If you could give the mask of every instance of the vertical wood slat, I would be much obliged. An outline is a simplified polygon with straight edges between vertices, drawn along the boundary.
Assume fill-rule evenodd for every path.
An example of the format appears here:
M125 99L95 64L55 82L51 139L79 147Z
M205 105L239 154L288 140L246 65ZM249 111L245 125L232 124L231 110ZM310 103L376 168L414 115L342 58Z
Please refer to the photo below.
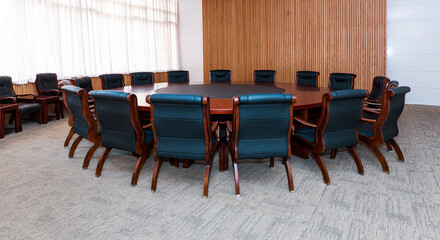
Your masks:
M209 71L213 69L230 69L232 73L232 81L253 81L253 71L259 69L272 69L277 71L276 82L296 82L296 71L307 70L320 72L319 86L329 86L329 74L335 72L356 73L355 88L370 89L374 76L386 74L386 0L336 0L332 1L322 0L234 0L203 0L204 81L209 83Z

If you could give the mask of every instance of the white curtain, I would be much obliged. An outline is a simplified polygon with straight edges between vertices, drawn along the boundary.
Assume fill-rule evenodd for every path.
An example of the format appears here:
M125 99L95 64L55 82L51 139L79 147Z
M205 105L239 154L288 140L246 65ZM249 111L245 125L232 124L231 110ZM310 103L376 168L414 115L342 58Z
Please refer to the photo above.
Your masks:
M177 0L0 0L0 75L8 75L12 77L14 83L21 83L34 82L36 73L51 72L57 73L59 79L82 75L95 76L106 73L125 73L137 71L159 71L179 68Z

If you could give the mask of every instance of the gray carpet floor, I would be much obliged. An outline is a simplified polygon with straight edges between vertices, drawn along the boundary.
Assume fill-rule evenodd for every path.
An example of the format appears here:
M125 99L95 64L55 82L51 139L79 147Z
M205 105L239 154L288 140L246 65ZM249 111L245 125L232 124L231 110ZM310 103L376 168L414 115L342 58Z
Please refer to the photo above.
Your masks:
M131 176L137 159L127 152L113 151L107 160L101 177L97 178L93 175L102 149L98 149L91 161L89 169L81 170L82 162L90 144L84 140L80 145L74 158L67 158L69 148L64 148L63 143L69 129L66 119L57 121L53 120L42 126L30 121L25 122L21 134L9 133L0 143L0 239L440 239L440 107L407 105L400 120L400 134L396 139L403 151L406 159L405 163L399 162L395 153L388 153L385 146L380 147L390 165L391 175L384 174L378 161L365 146L358 144L357 148L365 169L365 176L358 175L355 164L346 150L339 152L335 160L329 159L329 155L324 155L331 179L331 185L325 185L318 167L312 159L290 158L295 188L293 194L288 191L285 170L280 161L276 161L274 169L270 169L268 161L243 163L239 165L241 197L235 197L233 171L218 172L217 155L212 172L208 199L202 198L204 165L194 165L187 169L171 167L168 163L163 165L159 178L157 192L151 193L150 188L154 160L151 155L143 169L136 187L130 187Z

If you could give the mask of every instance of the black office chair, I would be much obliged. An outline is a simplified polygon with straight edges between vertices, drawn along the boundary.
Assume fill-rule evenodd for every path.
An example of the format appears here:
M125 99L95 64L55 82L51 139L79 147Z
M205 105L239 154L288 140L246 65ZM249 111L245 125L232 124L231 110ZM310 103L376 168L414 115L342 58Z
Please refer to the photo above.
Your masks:
M210 118L209 98L195 95L158 94L147 97L146 101L150 104L151 120L155 140L154 151L156 162L152 180L151 191L156 192L157 180L162 163L164 158L202 160L206 161L206 166L203 193L204 198L208 196L208 189L210 174L212 167L213 156L218 145L217 138L213 136L213 132L217 130L218 126L218 121L211 125Z
M329 88L333 89L334 90L338 90L353 89L354 87L354 80L356 77L356 75L355 74L345 73L331 73L330 76L330 83Z
M341 90L324 94L322 100L322 106L321 115L317 124L310 123L300 118L294 117L294 122L297 127L293 136L293 141L297 144L307 147L310 151L315 161L321 170L325 184L330 184L327 168L320 154L327 150L336 150L343 147L347 147L357 166L359 174L364 175L363 165L354 146L358 143L357 126L362 114L363 104L363 99L367 96L368 92L364 90ZM298 126L305 126L302 129Z
M210 73L210 81L211 83L216 82L227 82L227 83L231 82L231 71L229 70L211 70Z
M138 180L139 174L153 147L154 139L152 131L148 125L143 127L139 120L138 114L137 99L136 95L122 92L104 91L95 91L89 93L95 98L95 112L100 125L102 129L102 145L105 149L101 156L96 169L96 177L100 176L105 162L110 152L114 148L129 151L138 156L138 160L132 176L132 186L136 185Z
M189 72L187 71L180 70L178 71L168 71L168 75L169 83L189 83Z
M386 88L388 85L390 81L389 78L381 76L376 76L373 80L373 87L371 92L367 98L364 100L368 103L378 103L382 102L383 94L386 90Z
M83 163L83 168L87 169L91 158L96 150L101 144L101 131L90 109L88 101L88 94L85 89L75 86L67 85L62 88L63 97L65 100L67 109L70 113L69 117L71 118L71 130L69 133L68 138L72 136L76 133L79 135L73 143L70 149L69 154L69 158L73 158L76 149L81 140L84 138L88 140L93 143L92 147L90 148L85 157Z
M297 84L300 85L313 86L317 86L318 82L318 80L319 72L309 71L297 71Z
M104 74L99 76L101 80L101 85L103 90L107 90L115 88L119 88L124 86L124 79L123 74Z
M40 103L36 103L36 98L35 94L29 94L17 95L14 90L12 85L12 81L11 77L7 76L0 76L0 104L17 103L20 105L18 107L20 111L20 119L15 119L15 114L12 114L9 122L12 123L13 120L20 121L22 116L27 114L36 115L38 120L39 124L42 124L42 107ZM21 127L21 122L19 124Z
M55 110L56 118L59 119L60 114L62 119L63 117L64 119L64 115L62 107L63 105L63 101L61 92L58 87L58 83L57 74L53 73L39 73L41 74L36 74L36 79L35 84L38 95L37 98L41 96L57 96L58 101L54 102L55 104ZM54 101L49 102L46 101L42 102L43 106L42 107L46 109L47 109L47 104L49 104L53 102ZM47 115L48 114L46 111L42 111ZM46 106L43 105L46 104Z
M256 159L270 158L270 167L274 166L274 157L282 157L286 168L289 190L293 191L294 189L290 165L291 147L290 141L292 128L292 106L296 99L289 94L256 94L252 95L244 95L233 98L234 103L233 108L233 123L227 122L229 151L231 152L235 179L236 195L239 196L240 192L238 168L238 160L258 158Z
M132 86L139 85L150 84L154 84L154 77L153 72L136 72L134 73L130 73L131 80L131 84Z
M381 144L386 143L388 150L394 149L400 161L404 161L404 156L399 146L394 139L399 134L398 124L398 120L404 108L405 102L405 96L411 89L405 86L390 89L385 91L381 109L364 109L371 114L375 114L378 116L374 119L362 118L358 128L360 140L366 144L373 152L379 160L385 173L389 173L389 167L385 158L378 148Z
M272 70L255 70L254 73L254 82L257 83L274 83L275 81L275 77L276 71Z

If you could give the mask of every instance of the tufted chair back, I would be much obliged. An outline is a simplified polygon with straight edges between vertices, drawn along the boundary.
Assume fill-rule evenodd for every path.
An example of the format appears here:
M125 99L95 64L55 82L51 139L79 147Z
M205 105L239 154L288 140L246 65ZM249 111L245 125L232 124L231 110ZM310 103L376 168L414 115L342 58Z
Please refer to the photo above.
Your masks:
M131 83L134 87L134 85L153 84L154 82L154 77L153 72L135 72L137 73L132 73L130 74L131 78Z
M367 99L372 100L379 101L382 99L384 91L386 90L386 88L390 81L389 78L381 76L376 76L373 80L373 87L371 92Z
M189 73L188 71L184 71L180 70L178 71L169 71L168 73L169 83L188 83L189 81Z
M313 86L317 86L318 80L319 72L309 71L297 71L297 84L300 85Z
M36 88L40 96L41 95L58 95L58 89L59 91L58 84L57 75L54 73L42 73L36 75ZM46 94L46 91L54 91L52 92L47 92Z
M275 81L275 77L276 71L272 70L255 70L254 73L254 82L257 83L274 83Z
M84 89L87 93L93 90L91 79L91 78L86 76L84 77L80 77L72 80L73 84L74 85Z
M135 131L142 132L142 129L136 129L132 126L141 126L139 122L137 108L137 100L136 95L122 92L106 91L97 91L95 90L90 93L95 100L95 112L102 130L102 146L109 148L115 148L129 151L136 152L136 145L137 135Z
M124 79L123 74L102 74L104 75L100 75L102 87L103 90L107 90L115 88L119 88L124 86Z
M211 83L214 82L231 82L231 71L229 70L211 70L210 73L210 79Z
M73 116L73 126L74 132L86 139L92 139L91 135L96 136L98 133L98 127L96 122L93 117L88 104L88 95L85 89L75 86L70 85L62 86L62 90L67 102L68 109Z
M331 73L330 76L330 85L329 87L334 90L338 90L353 89L354 87L354 80L356 77L356 75L355 74L343 73Z
M16 101L16 96L13 90L12 86L12 82L11 77L7 76L0 76L0 104L11 103L15 103Z
M317 139L318 145L322 146L321 152L325 150L331 150L358 144L357 130L357 126L363 110L363 99L367 96L368 92L365 90L353 89L355 90L344 90L336 91L324 94L323 99L321 115L315 133L315 138Z
M288 94L254 94L252 95L243 95L238 97L234 97L233 118L233 138L235 159L261 158L274 157L290 157L291 152L290 147L290 140L292 124L292 104L297 99Z
M150 104L151 120L155 140L154 153L156 158L178 158L189 159L208 160L211 151L212 135L210 129L209 104L209 98L201 96L193 95L161 94L155 94L146 98Z

